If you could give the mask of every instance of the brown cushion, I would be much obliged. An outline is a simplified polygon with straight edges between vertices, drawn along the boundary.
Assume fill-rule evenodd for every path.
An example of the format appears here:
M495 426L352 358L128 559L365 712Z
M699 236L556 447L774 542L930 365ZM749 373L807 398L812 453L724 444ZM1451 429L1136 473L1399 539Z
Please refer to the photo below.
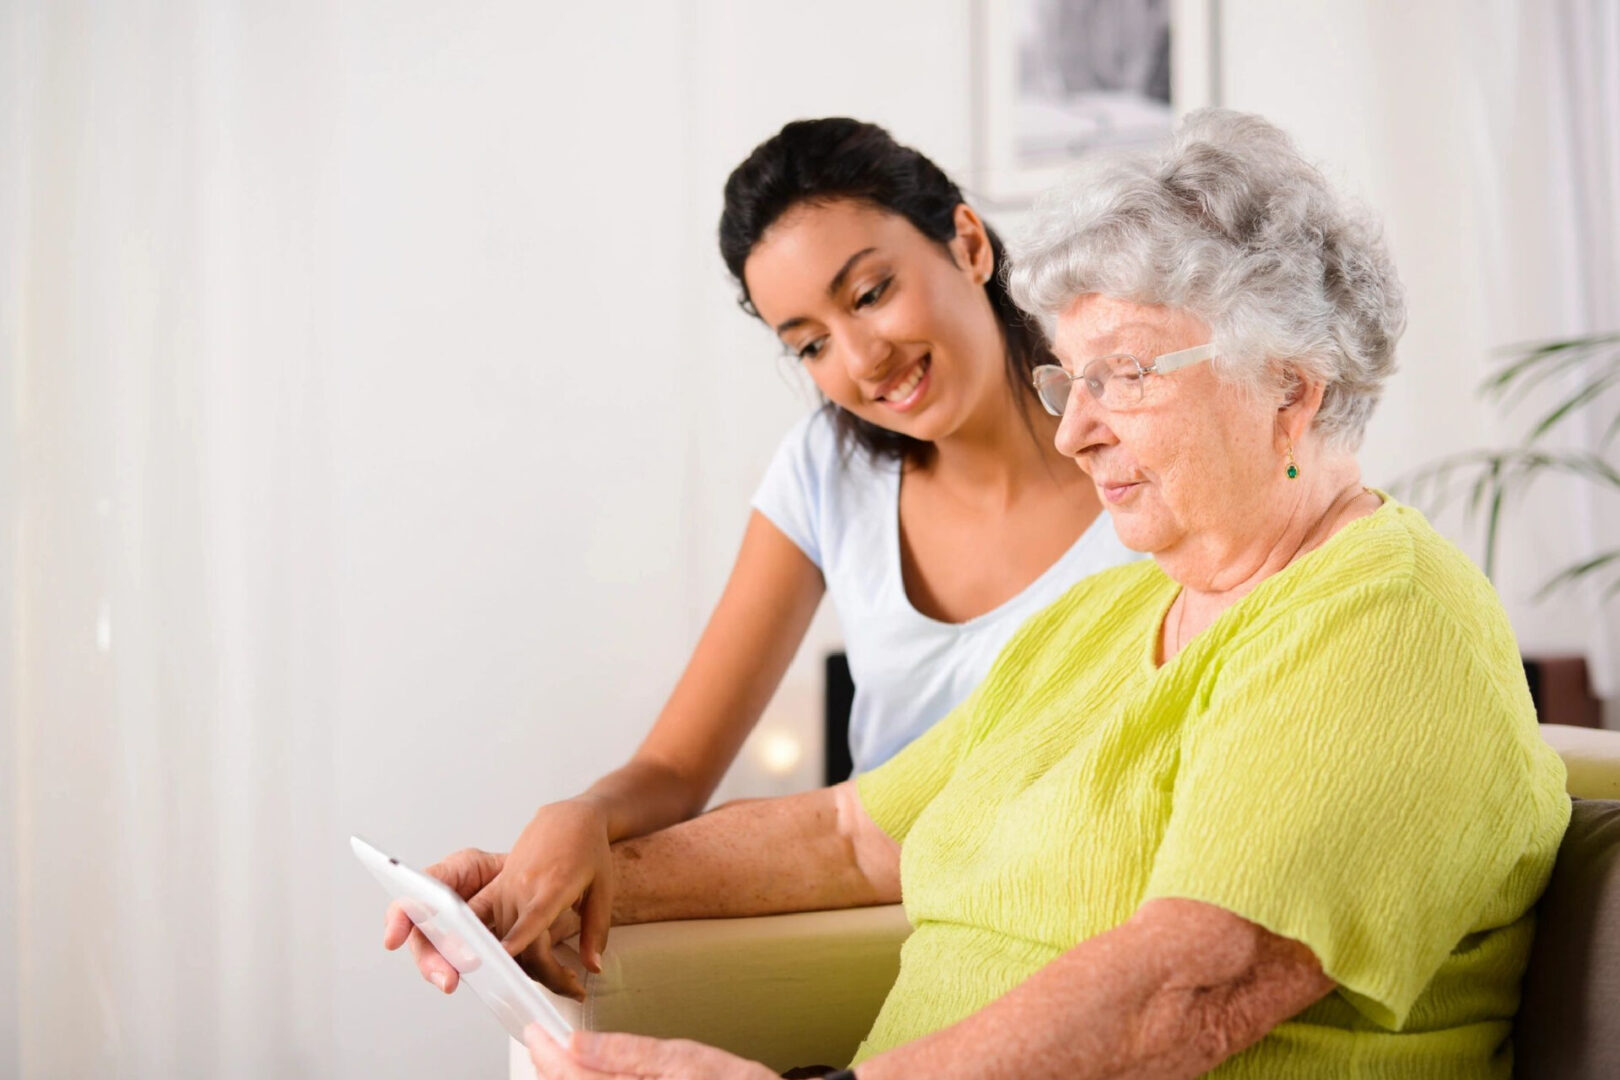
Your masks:
M1575 799L1571 820L1548 888L1538 906L1536 934L1515 1029L1515 1076L1521 1080L1613 1080L1620 1077L1620 801Z

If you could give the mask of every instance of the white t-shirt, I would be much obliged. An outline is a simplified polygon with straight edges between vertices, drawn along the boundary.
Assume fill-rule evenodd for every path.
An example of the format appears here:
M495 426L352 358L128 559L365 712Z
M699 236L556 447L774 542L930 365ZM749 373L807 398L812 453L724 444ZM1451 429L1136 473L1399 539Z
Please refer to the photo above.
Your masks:
M796 424L783 440L752 503L820 568L840 622L855 689L849 735L855 772L874 769L948 713L983 679L996 655L1018 626L1085 576L1143 557L1120 544L1107 513L1102 513L1074 544L1023 591L993 610L962 623L944 623L916 611L906 593L901 571L898 511L900 461L891 459L873 462L862 447L840 452L832 410L823 408Z

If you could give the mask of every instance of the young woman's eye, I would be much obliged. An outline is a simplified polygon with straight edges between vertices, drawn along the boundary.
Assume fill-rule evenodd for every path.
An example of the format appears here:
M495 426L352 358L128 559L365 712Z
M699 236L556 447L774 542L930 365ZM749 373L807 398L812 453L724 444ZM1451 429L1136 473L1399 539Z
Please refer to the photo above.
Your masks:
M882 298L892 282L892 278L887 278L857 296L854 306L858 309L870 306Z
M820 354L825 346L825 338L816 338L797 348L794 353L800 361L812 360Z

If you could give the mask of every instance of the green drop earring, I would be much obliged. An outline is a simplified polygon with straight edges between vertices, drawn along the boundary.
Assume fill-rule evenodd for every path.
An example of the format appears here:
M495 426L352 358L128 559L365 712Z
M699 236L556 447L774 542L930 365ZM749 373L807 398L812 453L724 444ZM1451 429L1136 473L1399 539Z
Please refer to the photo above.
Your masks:
M1289 443L1286 450L1287 460L1286 475L1291 480L1297 479L1299 475L1299 470L1296 463L1291 443Z

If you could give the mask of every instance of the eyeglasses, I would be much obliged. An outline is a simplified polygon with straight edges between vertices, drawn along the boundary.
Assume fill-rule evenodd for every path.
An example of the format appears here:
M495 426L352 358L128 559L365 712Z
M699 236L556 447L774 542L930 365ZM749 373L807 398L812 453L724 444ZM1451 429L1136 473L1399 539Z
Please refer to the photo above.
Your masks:
M1163 375L1215 357L1214 344L1205 344L1159 356L1144 364L1133 355L1115 354L1092 360L1076 375L1070 375L1064 368L1054 365L1039 365L1032 373L1033 383L1042 404L1050 415L1062 417L1075 381L1082 381L1095 399L1105 408L1111 410L1129 409L1142 403L1147 375Z

